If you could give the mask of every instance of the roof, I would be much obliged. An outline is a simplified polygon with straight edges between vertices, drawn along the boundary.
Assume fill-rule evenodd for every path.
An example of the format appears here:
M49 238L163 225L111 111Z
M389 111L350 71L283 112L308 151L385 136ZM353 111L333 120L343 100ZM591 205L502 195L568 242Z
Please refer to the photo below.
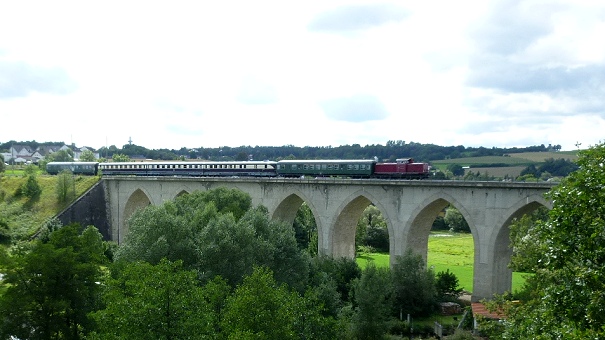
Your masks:
M485 305L481 303L477 302L471 304L472 310L474 316L479 315L480 315L487 318L496 319L504 319L506 318L504 314L496 312L492 312L488 311Z

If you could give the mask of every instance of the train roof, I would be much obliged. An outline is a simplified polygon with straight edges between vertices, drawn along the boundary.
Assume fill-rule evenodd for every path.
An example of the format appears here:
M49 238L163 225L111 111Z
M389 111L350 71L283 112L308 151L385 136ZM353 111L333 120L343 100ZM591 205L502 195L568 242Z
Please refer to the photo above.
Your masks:
M46 164L48 165L91 165L100 164L97 162L86 162L75 161L71 162L50 162Z
M144 161L138 162L113 162L99 163L103 166L108 165L128 165L159 164L175 164L200 165L204 164L205 165L211 164L232 165L242 164L253 165L266 165L264 164L272 165L278 163L274 161Z
M338 163L339 164L347 164L354 163L369 164L376 163L376 161L374 160L359 159L357 160L324 160L318 159L320 160L282 160L277 162L278 164L283 163L293 164L300 163L317 163L334 164Z

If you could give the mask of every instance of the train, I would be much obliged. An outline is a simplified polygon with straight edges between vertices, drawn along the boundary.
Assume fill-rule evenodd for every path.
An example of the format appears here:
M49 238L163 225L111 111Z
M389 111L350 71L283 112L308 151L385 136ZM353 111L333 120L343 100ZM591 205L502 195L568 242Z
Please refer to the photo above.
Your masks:
M203 176L226 177L283 177L288 178L315 177L319 178L326 177L401 179L424 179L429 177L429 164L415 162L413 158L401 158L392 163L384 163L373 160L292 160L270 161L227 161L221 162L179 161L111 162L107 163L85 162L48 162L46 169L49 174L56 174L64 170L68 170L75 174L96 175L100 172L104 176L124 175L133 176L190 176L199 177Z

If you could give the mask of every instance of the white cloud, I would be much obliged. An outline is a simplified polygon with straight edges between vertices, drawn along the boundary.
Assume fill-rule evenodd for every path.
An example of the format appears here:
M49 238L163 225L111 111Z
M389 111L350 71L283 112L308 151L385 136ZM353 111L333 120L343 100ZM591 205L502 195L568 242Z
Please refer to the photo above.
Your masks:
M0 142L12 140L62 141L95 147L125 144L130 136L136 144L151 148L256 145L299 145L384 144L389 140L450 145L483 146L521 146L554 143L573 150L577 141L587 145L600 141L605 121L605 45L601 42L605 31L605 5L597 1L478 1L451 2L429 1L402 3L398 1L235 1L219 2L108 1L96 4L78 1L4 3L0 12L0 117L3 126ZM32 122L26 129L5 126L23 126L24 117Z

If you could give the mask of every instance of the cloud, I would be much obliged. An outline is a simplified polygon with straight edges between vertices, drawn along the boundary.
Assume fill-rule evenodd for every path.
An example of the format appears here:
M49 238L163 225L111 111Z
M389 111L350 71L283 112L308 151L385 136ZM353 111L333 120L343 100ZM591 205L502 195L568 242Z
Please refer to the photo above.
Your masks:
M476 26L471 35L471 36L482 52L486 52L504 55L509 55L525 49L542 37L546 36L553 31L552 17L558 11L562 9L562 6L547 4L536 4L529 1L507 1L496 2L490 10L490 12L482 22Z
M576 67L537 65L528 65L502 60L498 62L491 62L488 57L486 60L476 60L469 66L472 70L467 79L467 84L474 87L495 89L510 92L554 92L580 90L591 93L597 90L602 90L605 85L605 65L588 65Z
M21 61L14 61L0 60L0 98L12 98L25 97L34 92L63 95L68 94L74 91L76 87L75 83L62 68L46 68L34 66Z
M396 22L404 20L408 15L406 11L402 8L391 4L368 4L366 5L356 5L339 7L322 13L318 15L309 23L308 28L310 31L331 32L339 33L340 32L347 32L366 29L383 25L390 22Z
M278 98L275 88L270 84L261 80L251 77L245 77L237 94L237 100L243 104L258 105L271 104L276 102Z
M351 97L339 98L323 101L320 105L328 118L339 121L354 122L363 122L377 120L381 120L385 118L389 115L383 103L377 98L371 95L356 95Z

